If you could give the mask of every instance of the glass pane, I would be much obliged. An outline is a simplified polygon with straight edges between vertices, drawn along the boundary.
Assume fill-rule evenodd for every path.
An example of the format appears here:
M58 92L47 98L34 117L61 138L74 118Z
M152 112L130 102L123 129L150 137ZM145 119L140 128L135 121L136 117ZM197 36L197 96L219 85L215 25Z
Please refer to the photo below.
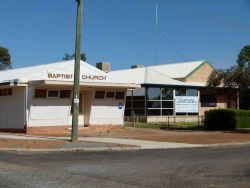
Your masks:
M125 92L116 92L116 94L115 98L118 99L124 99L125 95Z
M131 116L131 109L125 109L125 116Z
M161 89L159 88L148 88L147 91L149 101L150 100L160 100Z
M162 115L173 115L173 110L171 109L163 109L162 111Z
M151 116L160 116L161 115L160 110L161 109L157 110L159 109L149 109L148 111L148 115Z
M217 105L217 101L215 96L211 95L201 95L201 100L200 98L201 103L201 107L216 107Z
M59 93L59 91L57 90L49 90L48 93L48 97L58 97Z
M126 94L126 96L132 96L132 90L128 90Z
M10 89L3 89L2 92L2 96L6 96L11 95L10 92L11 94Z
M145 109L134 109L135 116L136 115L145 115Z
M162 101L162 108L173 108L173 101Z
M162 100L169 100L173 99L173 89L167 88L163 88L162 91Z
M187 96L198 96L198 90L196 89L187 89Z
M161 106L160 105L160 101L148 101L148 108L160 108Z
M145 96L133 96L133 100L145 100Z
M115 96L115 92L106 92L106 98L114 98Z
M70 98L71 96L71 90L60 90L60 98Z
M131 108L132 107L131 102L130 100L126 100L126 106L124 107L129 108Z
M38 98L46 98L47 92L47 90L45 89L36 89L35 92L35 96L33 97Z
M145 88L135 88L137 89L133 90L133 96L145 96Z
M145 88L136 88L133 92L133 100L145 100Z
M95 96L96 99L104 99L105 95L105 91L96 91Z
M175 95L178 96L186 96L186 89L176 89L175 91Z
M134 101L133 104L133 108L145 108L145 102L143 101Z

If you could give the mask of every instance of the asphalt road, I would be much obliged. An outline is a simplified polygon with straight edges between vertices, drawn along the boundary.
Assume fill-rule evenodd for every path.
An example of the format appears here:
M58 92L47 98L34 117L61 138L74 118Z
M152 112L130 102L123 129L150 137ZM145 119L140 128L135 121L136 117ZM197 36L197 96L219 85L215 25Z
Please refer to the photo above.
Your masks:
M239 188L244 187L250 187L250 146L226 148L197 148L154 150L128 151L120 152L63 152L41 153L13 152L0 152L0 187L30 187L34 188L39 187L109 187L165 187L235 187Z

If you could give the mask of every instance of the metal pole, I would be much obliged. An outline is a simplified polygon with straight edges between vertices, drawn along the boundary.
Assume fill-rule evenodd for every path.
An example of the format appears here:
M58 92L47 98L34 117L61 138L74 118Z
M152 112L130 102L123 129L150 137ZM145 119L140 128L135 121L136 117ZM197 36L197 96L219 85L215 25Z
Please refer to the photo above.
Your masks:
M82 0L76 0L77 2L77 14L76 33L75 53L75 58L74 75L74 79L73 98L72 105L73 111L72 120L72 124L71 141L78 141L78 125L79 105L79 90L80 70L80 56L81 42L81 38L82 18Z

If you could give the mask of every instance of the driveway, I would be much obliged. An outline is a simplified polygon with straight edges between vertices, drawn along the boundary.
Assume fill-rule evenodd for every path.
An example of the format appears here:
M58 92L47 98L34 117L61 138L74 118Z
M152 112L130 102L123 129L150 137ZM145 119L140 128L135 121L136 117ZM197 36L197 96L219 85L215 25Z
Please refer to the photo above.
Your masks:
M47 153L7 152L0 152L0 187L30 187L34 188L47 187L59 188L68 187L106 187L111 188L124 187L163 187L188 187L192 188L199 187L249 187L250 175L250 146L243 147L223 148L191 148L179 149L157 150L149 150L114 152L51 152Z

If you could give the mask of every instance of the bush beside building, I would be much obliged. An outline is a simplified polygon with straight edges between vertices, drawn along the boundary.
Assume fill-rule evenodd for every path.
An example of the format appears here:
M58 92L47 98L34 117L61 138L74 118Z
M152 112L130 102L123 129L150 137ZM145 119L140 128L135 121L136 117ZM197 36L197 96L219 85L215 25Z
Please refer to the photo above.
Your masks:
M242 110L222 109L215 109L213 110L212 110L205 112L205 116L204 125L205 129L210 130L233 130L237 128L250 128L250 110Z

